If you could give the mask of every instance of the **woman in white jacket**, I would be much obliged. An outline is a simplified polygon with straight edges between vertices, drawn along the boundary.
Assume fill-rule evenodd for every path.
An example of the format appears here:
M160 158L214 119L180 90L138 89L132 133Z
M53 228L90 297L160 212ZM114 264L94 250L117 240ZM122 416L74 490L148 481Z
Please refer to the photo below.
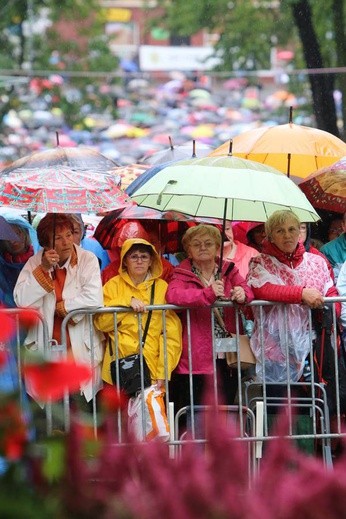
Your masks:
M65 316L71 311L78 309L85 309L103 306L102 285L98 260L94 254L75 245L73 241L73 221L69 216L62 214L47 214L40 222L37 228L38 241L43 248L28 260L18 278L14 291L14 298L17 305L21 307L31 307L37 309L45 319L48 329L48 340L54 339L57 343L61 345L61 324ZM67 327L67 354L72 353L76 362L85 363L94 368L93 380L82 385L80 389L85 398L89 402L101 387L100 364L103 357L103 335L92 327L91 338L88 317L80 313L71 319ZM24 344L27 349L40 351L43 355L45 351L42 325L38 324L35 328L30 330L25 340ZM27 388L28 393L35 398L34 394Z

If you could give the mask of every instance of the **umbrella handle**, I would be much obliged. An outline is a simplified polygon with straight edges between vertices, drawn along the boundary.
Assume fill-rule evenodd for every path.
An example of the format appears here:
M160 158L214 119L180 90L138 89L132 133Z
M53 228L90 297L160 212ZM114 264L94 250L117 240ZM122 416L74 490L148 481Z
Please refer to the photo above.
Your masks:
M226 216L227 210L228 200L229 199L225 198L224 203L224 209L222 226L221 237L221 245L220 249L219 266L217 274L219 280L220 278L221 280L222 268L223 261L224 241L226 223Z

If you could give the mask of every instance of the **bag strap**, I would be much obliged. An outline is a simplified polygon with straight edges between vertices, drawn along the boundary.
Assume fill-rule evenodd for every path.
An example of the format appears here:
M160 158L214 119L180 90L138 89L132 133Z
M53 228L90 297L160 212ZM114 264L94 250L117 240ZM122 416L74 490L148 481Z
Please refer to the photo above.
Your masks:
M146 339L151 319L152 315L152 310L150 310L147 318L144 330L142 337L142 348L144 348L144 346ZM150 301L150 305L154 304L155 284L155 279L151 287ZM113 354L112 341L110 336L108 336L108 343L110 352L110 356L113 357ZM115 350L114 352L114 357L115 355Z
M227 328L226 330L225 324L222 317L220 312L218 308L213 308L214 314L219 324L223 331L228 333Z
M150 310L147 318L144 331L142 337L142 347L144 348L145 343L149 327L152 315L152 310ZM150 305L152 305L154 301L155 285L155 279L154 281L151 288Z

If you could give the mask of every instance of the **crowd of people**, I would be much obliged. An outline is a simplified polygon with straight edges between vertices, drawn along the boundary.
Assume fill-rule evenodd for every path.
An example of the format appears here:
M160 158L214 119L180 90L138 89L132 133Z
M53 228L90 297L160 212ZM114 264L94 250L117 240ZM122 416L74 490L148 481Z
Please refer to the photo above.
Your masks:
M2 211L4 216L18 237L16 241L0 240L0 303L7 307L32 307L40 311L48 326L48 340L61 345L61 323L69 312L80 309L96 310L105 307L126 307L126 311L96 313L91 334L88 317L84 314L74 315L67 324L66 351L78 363L87 363L93 370L92 380L82 385L75 400L89 403L103 386L116 383L112 369L112 361L142 352L149 371L149 384L164 393L167 389L176 411L188 405L202 403L206 389L215 376L221 400L227 404L234 404L238 389L237 368L228 366L224 351L215 351L215 339L238 333L251 335L250 344L256 360L254 379L262 383L298 382L304 379L304 370L310 354L310 341L318 335L318 326L310 325L310 308L318 320L322 314L326 297L346 296L346 213L331 219L326 241L312 236L309 224L300 221L292 211L282 210L271 215L266 222L226 222L223 235L220 226L202 223L189 227L184 234L178 256L165 256L156 235L147 233L139 222L132 221L120 226L116 250L106 252L94 238L86 238L83 220L76 214L47 214L40 219L35 230L23 217ZM0 373L0 387L9 391L18 381L13 343L7 346L8 362ZM22 340L25 350L46 353L41 323L37 323ZM336 302L335 309L339 337L344 341L346 326L346 303ZM177 311L147 310L148 305L163 305L167 303L183 307ZM274 304L261 308L247 304L256 299L269 301ZM214 306L220 301L231 301L234 305ZM35 392L26 385L26 392L35 399ZM244 324L252 320L250 331ZM240 321L236 315L240 308L242 317Z

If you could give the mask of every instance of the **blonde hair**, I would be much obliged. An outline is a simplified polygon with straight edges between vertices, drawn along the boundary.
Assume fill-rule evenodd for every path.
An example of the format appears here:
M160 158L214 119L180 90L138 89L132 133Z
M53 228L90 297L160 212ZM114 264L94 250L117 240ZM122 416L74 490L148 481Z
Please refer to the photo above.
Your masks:
M268 219L265 224L265 232L268 240L271 240L273 230L277 227L285 223L288 219L293 219L297 225L298 230L301 223L297 215L293 211L289 210L278 210L273 213Z
M204 224L200 224L189 228L185 233L182 239L182 244L185 251L187 253L191 242L193 238L200 235L207 234L210 238L214 240L218 249L221 245L221 234L219 230L215 227L211 225Z

